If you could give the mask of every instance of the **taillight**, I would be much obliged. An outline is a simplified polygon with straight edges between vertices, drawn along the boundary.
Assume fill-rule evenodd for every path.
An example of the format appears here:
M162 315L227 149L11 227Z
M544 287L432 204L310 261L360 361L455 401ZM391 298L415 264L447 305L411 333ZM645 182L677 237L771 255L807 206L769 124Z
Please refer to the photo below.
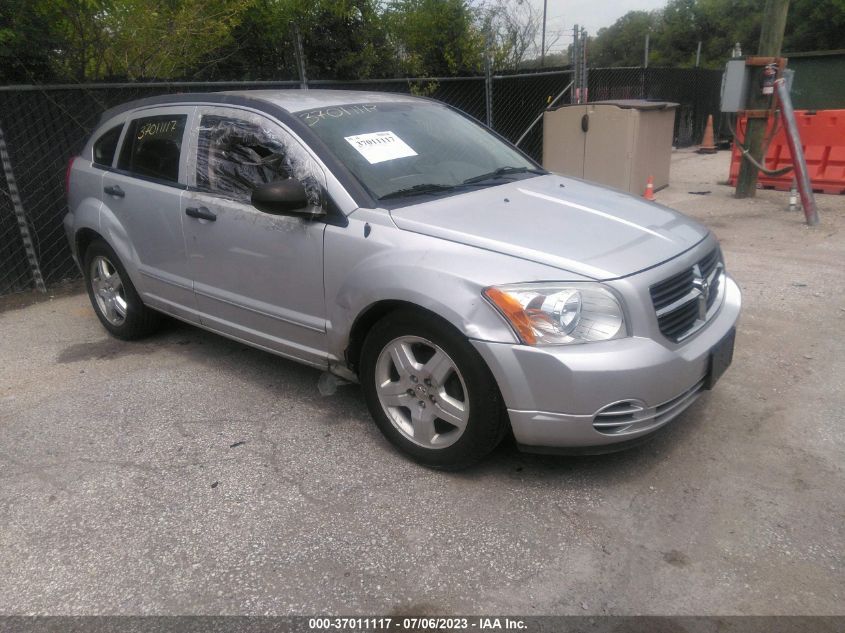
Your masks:
M70 158L67 166L65 178L65 187L66 197L69 193L69 188L71 171L76 157L75 156Z

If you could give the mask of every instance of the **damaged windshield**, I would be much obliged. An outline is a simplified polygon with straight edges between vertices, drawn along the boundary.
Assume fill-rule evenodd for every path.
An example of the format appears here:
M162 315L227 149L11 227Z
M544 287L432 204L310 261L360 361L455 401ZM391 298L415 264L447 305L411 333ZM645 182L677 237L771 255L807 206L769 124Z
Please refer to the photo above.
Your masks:
M420 195L440 195L487 186L544 173L520 153L501 141L480 125L444 106L433 102L396 103L354 104L321 108L296 113L300 120L312 130L350 170L376 199L386 199Z

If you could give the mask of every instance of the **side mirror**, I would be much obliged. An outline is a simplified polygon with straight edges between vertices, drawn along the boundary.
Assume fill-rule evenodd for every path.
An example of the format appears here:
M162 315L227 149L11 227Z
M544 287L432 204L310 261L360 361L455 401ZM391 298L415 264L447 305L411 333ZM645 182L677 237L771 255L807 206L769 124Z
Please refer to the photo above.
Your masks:
M251 202L254 207L266 213L276 215L300 215L309 216L320 215L307 211L309 203L306 191L301 182L294 178L289 178L284 180L262 184L253 189L251 196Z

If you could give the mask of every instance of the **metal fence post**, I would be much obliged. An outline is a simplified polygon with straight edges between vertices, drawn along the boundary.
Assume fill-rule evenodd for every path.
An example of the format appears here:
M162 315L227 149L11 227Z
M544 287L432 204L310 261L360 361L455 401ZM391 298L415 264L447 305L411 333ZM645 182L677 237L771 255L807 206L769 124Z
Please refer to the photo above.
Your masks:
M573 70L573 79L574 89L570 94L570 103L575 104L580 102L578 91L580 84L581 59L580 52L580 31L577 23L573 28L573 35L574 37L572 51L572 57L570 60L570 65Z
M2 127L0 125L0 160L3 164L5 177L21 237L27 257L30 269L36 288L43 293L47 292L46 287L32 240L23 205L17 186L10 157L8 152Z
M581 86L580 97L580 103L586 104L588 101L588 74L587 53L588 35L585 27L581 27L581 41L579 49L581 70L580 75Z
M300 83L300 89L304 90L308 90L308 81L306 71L304 55L300 31L296 23L291 23L291 26L294 39L294 50Z
M492 67L492 62L490 54L489 39L485 54L485 93L486 121L487 127L491 129L493 128L493 90Z

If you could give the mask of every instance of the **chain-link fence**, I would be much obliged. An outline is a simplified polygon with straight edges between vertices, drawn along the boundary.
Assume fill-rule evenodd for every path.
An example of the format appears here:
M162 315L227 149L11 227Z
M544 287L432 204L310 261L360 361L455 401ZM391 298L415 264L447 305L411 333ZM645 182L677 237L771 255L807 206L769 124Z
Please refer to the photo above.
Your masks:
M68 158L78 153L104 110L134 99L168 93L301 87L298 81L194 83L190 82L0 87L0 125L8 151L0 178L0 295L40 286L39 273L47 286L79 276L64 236L62 219L66 212L64 180ZM555 99L567 104L572 97L565 92L573 77L569 70L465 77L395 79L345 82L312 79L308 85L313 88L371 90L425 95L449 104L487 124L539 161L542 154L542 113ZM643 98L675 101L681 104L676 121L675 144L684 146L699 141L708 114L717 114L720 72L695 69L632 69L595 69L589 71L589 100Z
M608 68L590 69L588 75L589 101L625 99L636 99L659 100L678 103L673 137L675 146L684 147L699 143L702 137L708 114L714 115L715 133L719 132L720 95L722 71L698 68Z

